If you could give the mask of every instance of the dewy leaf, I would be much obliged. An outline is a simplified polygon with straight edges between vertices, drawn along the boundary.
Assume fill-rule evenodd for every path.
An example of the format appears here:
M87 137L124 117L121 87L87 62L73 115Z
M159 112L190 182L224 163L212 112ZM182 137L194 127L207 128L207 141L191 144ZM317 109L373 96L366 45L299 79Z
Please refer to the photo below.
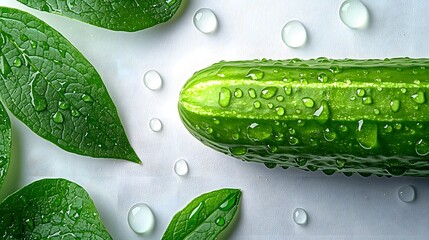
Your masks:
M124 0L120 1L114 0L17 0L20 2L32 8L43 11L61 15L97 26L118 31L136 31L151 27L160 23L168 21L176 12L180 5L182 0Z
M11 112L37 134L66 150L75 153L94 157L126 159L135 162L140 161L129 143L114 105L98 73L94 68L76 48L59 33L45 23L31 15L16 9L0 7L0 96Z
M0 239L46 239L50 238L57 239L112 239L101 221L100 217L94 204L87 192L80 186L74 183L64 179L44 179L32 183L6 198L0 205Z
M0 189L1 187L8 169L9 164L11 155L11 125L9 117L1 102L0 103Z
M180 211L174 216L162 238L164 240L201 239L209 240L214 239L225 229L233 219L238 208L241 197L241 191L236 189L221 189L208 193L204 194L191 201L184 209Z

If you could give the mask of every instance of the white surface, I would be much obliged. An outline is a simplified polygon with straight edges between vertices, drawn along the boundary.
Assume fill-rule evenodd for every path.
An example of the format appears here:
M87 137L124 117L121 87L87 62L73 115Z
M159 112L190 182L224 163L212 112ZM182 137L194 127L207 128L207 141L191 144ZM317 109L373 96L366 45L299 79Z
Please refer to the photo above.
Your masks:
M381 58L398 56L429 57L429 24L427 20L429 1L363 1L370 11L371 20L366 30L352 30L341 22L337 11L342 1L296 0L273 0L267 1L245 0L186 0L179 14L166 24L135 33L119 33L101 29L69 19L31 10L12 0L3 0L0 4L24 9L43 19L62 33L88 58L100 73L118 109L132 145L145 164L139 165L124 161L105 159L93 159L68 153L36 136L22 124L14 120L14 150L13 161L2 192L3 196L36 179L47 177L60 177L70 179L84 186L93 198L110 233L116 239L160 239L172 216L192 199L200 194L223 187L242 188L243 197L237 223L229 236L232 240L284 239L427 239L429 234L429 179L417 178L363 178L359 176L348 178L341 175L328 176L296 170L268 169L261 165L241 162L203 146L187 132L180 121L177 111L177 100L181 87L194 72L220 60L230 60L264 58L281 59L298 57L305 58L325 56L335 58ZM127 211L137 202L145 202L150 206L156 216L156 225L152 235L142 237L134 233L127 224ZM281 40L281 28L291 19L298 19L305 25L309 35L308 43L300 49L289 49ZM219 21L218 31L209 35L203 34L194 27L192 20L194 13L202 7L213 9ZM145 87L142 80L145 72L155 68L162 76L165 86L159 91L151 91ZM414 185L417 194L415 202L405 203L398 199L397 188L407 184ZM304 208L308 214L308 224L300 227L293 222L292 213L296 207ZM178 177L173 171L175 160L185 158L189 165L189 175ZM147 123L155 115L164 123L162 132L151 132Z

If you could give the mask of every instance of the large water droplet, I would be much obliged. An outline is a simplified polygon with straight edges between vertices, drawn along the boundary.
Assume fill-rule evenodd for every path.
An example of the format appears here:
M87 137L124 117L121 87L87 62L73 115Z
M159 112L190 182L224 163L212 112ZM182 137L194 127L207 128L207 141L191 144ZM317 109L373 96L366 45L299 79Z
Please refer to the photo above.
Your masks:
M307 223L308 219L308 218L307 214L305 210L301 208L296 208L293 213L293 219L296 224L301 225L305 225Z
M149 233L153 230L155 223L155 218L152 211L149 207L149 206L144 203L139 203L131 207L128 213L128 223L131 229L135 232L139 234Z
M267 87L263 89L261 93L261 97L265 99L269 99L271 98L277 93L278 89L277 87Z
M292 20L287 23L286 24L283 28L281 34L283 42L288 46L294 48L300 47L302 46L306 43L307 39L307 32L304 26L301 22L296 20Z
M224 211L228 211L232 209L235 205L237 200L237 194L232 194L228 196L227 200L222 203L219 208L220 210Z
M357 96L362 97L364 96L366 92L365 91L364 89L357 89L356 94Z
M151 120L150 118L149 125L150 129L154 132L158 132L162 130L162 123L160 119L156 118L152 118Z
M259 109L261 106L261 102L259 101L255 101L253 104L253 106L257 109Z
M62 113L60 112L56 112L52 117L52 118L54 122L59 124L64 122L64 118Z
M340 17L343 23L348 26L348 27L357 29L361 28L365 28L368 24L369 20L369 13L365 5L359 0L345 0L340 7L339 12Z
M323 83L326 83L328 80L328 75L324 73L320 73L318 76L318 80Z
M252 88L251 87L248 91L249 96L252 98L256 98L257 94L256 96L256 91Z
M415 197L416 196L414 187L410 185L406 185L401 187L398 189L398 196L400 200L404 202L409 203L414 201Z
M358 123L358 127L356 135L357 140L361 147L365 149L371 149L377 146L378 142L378 132L377 125L373 123L364 123L364 120L359 120Z
M225 224L225 219L222 217L217 217L215 221L216 225L220 226L224 226Z
M280 116L283 116L285 113L285 109L282 107L280 106L276 108L276 114Z
M219 100L218 102L221 107L225 107L229 106L229 105L231 101L232 94L229 88L222 87L219 94Z
M392 99L390 103L390 109L394 112L395 112L399 111L400 107L400 100L398 99Z
M423 91L422 90L418 90L416 93L411 96L412 100L416 103L420 104L424 103L426 99L425 100L425 95Z
M415 148L416 153L420 156L425 156L429 154L429 143L425 140L421 139L416 143Z
M314 107L315 104L313 99L306 97L307 98L303 98L302 101L305 107L310 108Z
M208 34L209 33L215 32L218 26L218 22L217 18L215 14L211 9L205 8L201 8L194 14L193 21L194 25L200 32Z
M262 70L258 69L251 69L246 75L246 76L244 77L249 78L253 80L259 80L263 79L264 75L264 72Z
M251 123L247 128L247 136L252 142L262 141L268 138L272 135L272 130L271 126L267 125L260 125L256 123Z
M143 80L146 87L151 90L158 90L162 88L162 79L160 75L157 71L153 70L148 70L144 75Z
M182 159L180 159L176 161L174 165L174 172L179 176L184 176L188 174L189 168L187 163L186 160Z
M371 97L369 96L365 97L362 98L362 103L366 105L369 105L373 103L373 101Z

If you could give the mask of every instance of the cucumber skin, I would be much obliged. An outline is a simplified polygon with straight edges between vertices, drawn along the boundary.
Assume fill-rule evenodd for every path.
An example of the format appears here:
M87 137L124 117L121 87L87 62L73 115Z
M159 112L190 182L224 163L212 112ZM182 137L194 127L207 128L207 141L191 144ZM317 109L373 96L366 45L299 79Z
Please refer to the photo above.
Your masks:
M200 141L211 148L243 160L264 163L268 167L297 167L309 171L321 170L330 175L335 172L341 172L349 176L356 172L366 177L373 173L379 176L405 175L410 176L429 176L429 105L426 99L429 88L429 59L400 58L380 60L375 59L367 60L335 60L324 58L306 60L294 59L281 61L263 60L224 62L217 63L194 74L185 85L180 93L179 106L179 114L186 128ZM263 95L263 90L278 88L276 94ZM314 102L314 106L304 105L303 98L311 98ZM230 95L229 105L219 104L220 97L227 102L229 91ZM254 99L247 91L252 88L257 93ZM254 106L255 101L260 101L260 109ZM235 94L237 88L243 92L241 98L239 92ZM284 114L278 111L279 107L284 108Z

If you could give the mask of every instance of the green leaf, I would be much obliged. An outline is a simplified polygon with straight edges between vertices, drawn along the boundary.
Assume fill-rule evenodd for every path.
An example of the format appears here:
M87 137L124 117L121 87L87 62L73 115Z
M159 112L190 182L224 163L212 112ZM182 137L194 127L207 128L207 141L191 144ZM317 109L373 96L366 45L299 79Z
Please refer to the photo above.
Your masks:
M45 239L49 238L60 239L112 239L102 223L98 213L94 204L87 192L80 186L74 183L64 179L44 179L32 183L6 198L0 205L0 239Z
M123 0L121 1L111 0L27 0L17 0L30 7L35 9L60 15L79 20L100 27L118 31L126 31L131 32L140 30L154 26L160 23L168 21L175 14L179 7L182 0Z
M9 164L11 155L11 136L12 132L11 129L11 125L9 117L1 102L0 103L0 189L1 187L8 169Z
M162 238L163 240L202 239L208 240L216 238L230 223L233 219L238 207L241 197L241 191L236 189L221 189L208 193L204 194L191 201L184 209L180 211L174 216Z
M114 105L98 73L94 68L77 49L58 32L42 21L29 14L16 9L0 7L0 96L9 110L20 120L37 134L66 150L75 153L94 157L126 159L135 162L140 161L129 143Z

